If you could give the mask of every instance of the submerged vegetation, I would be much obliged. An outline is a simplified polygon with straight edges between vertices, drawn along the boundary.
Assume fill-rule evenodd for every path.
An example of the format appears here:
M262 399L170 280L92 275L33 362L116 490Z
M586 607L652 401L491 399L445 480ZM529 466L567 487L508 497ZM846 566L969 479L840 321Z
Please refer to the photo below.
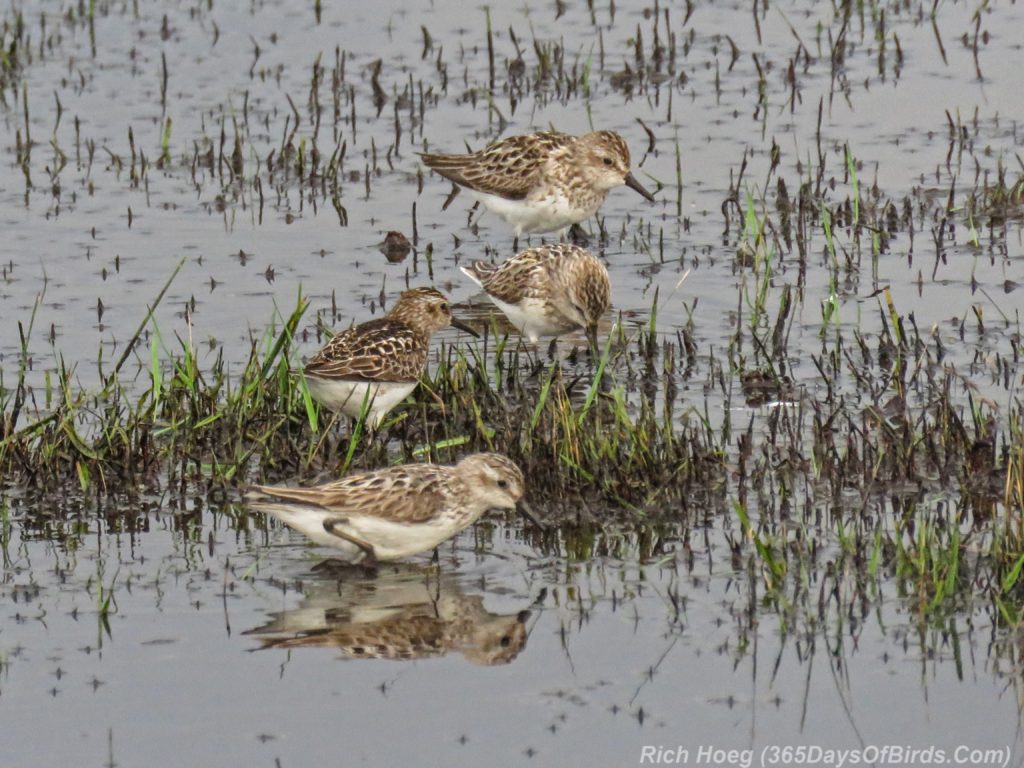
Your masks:
M646 323L618 317L595 348L569 345L562 360L525 347L516 337L487 332L481 341L440 344L430 374L412 401L389 417L380 436L368 434L362 423L340 425L314 406L296 369L299 332L309 305L305 297L270 322L264 335L251 340L248 361L232 366L221 356L203 370L191 339L165 335L149 318L119 361L100 365L106 383L95 392L76 386L73 368L61 363L42 388L27 388L23 376L0 392L4 415L0 467L8 483L44 497L73 490L100 503L160 494L205 496L211 506L236 498L235 488L257 477L294 478L424 459L447 461L472 450L502 450L518 462L529 479L529 497L546 511L547 531L533 533L538 548L587 559L613 530L644 532L646 559L668 556L716 518L724 525L737 560L762 577L766 594L785 607L824 575L852 567L864 577L861 589L886 572L918 600L923 615L942 614L983 583L1007 623L1018 624L1024 593L1019 577L1024 560L1024 432L1019 401L1004 413L970 378L945 363L941 334L920 332L912 316L902 316L885 288L872 299L882 329L875 334L843 329L823 310L813 362L821 378L796 384L789 373L794 286L768 286L773 250L763 233L787 231L749 200L746 219L752 262L743 268L741 304L731 346L720 355L699 353L692 326L665 332L657 327L657 298ZM980 372L999 381L1018 361L989 358ZM722 405L712 412L696 393L717 391ZM824 563L817 556L823 540L837 548ZM834 222L842 215L822 207L821 220Z
M935 175L886 192L878 166L827 124L832 105L857 99L851 72L859 68L874 85L899 80L907 63L892 17L934 19L927 5L839 2L806 40L786 19L795 41L785 61L744 54L728 34L701 41L689 23L693 10L653 6L615 52L601 25L592 50L569 50L559 39L492 30L489 11L479 46L443 44L422 26L422 78L337 48L305 61L307 90L271 105L250 94L200 114L198 131L182 139L168 107L177 92L164 55L159 66L159 117L146 145L131 126L114 140L92 138L76 113L69 126L57 94L51 137L34 136L23 67L60 47L63 35L93 28L115 3L70 4L63 18L27 25L19 13L0 29L0 93L15 130L15 161L29 195L46 195L53 215L93 192L96 177L146 195L165 178L181 182L228 232L247 219L258 229L272 212L290 223L308 209L350 227L354 208L391 180L424 193L423 172L409 156L428 147L428 123L446 106L484 107L489 131L500 133L524 103L574 105L591 117L599 96L646 105L660 120L636 118L649 143L643 154L675 168L674 180L645 171L660 195L661 207L597 220L590 247L610 261L636 254L645 280L664 272L674 290L655 289L648 307L619 308L592 348L563 341L556 356L526 347L481 316L482 341L436 344L429 375L410 401L390 414L379 436L318 411L295 370L308 343L352 313L317 305L296 285L296 300L271 318L253 317L248 345L196 341L188 307L179 328L161 326L155 315L183 260L112 358L73 356L30 317L3 319L17 324L21 355L5 357L0 375L0 474L17 505L58 497L57 512L21 515L21 525L73 540L80 509L98 510L113 529L137 525L138 501L183 509L188 498L233 515L239 527L262 524L237 503L237 488L256 479L301 480L394 462L453 459L472 450L501 450L524 468L531 504L545 512L546 531L525 531L537 553L583 560L630 545L643 563L692 565L697 542L712 531L726 542L731 566L750 580L750 600L778 611L784 631L800 633L831 615L863 620L889 581L926 628L943 628L967 602L987 599L1000 626L1019 629L1024 617L1024 410L1019 393L1023 340L1019 310L1000 302L960 264L962 288L983 297L958 316L919 317L904 308L889 276L896 270L919 292L955 257L1004 264L1024 218L1024 176L986 143L991 124L947 112ZM751 123L761 148L742 148L717 186L702 240L690 238L698 213L685 206L679 112L706 68L708 99L754 98ZM414 201L409 211L388 211L385 231L407 216L411 238L389 230L383 247L389 263L414 255L403 279L441 281L441 237ZM699 274L675 280L716 259L731 270L730 312L701 327ZM809 102L817 124L795 151L772 135L774 117L806 111L817 77L829 88ZM280 80L281 70L254 39L249 83L254 91ZM962 40L981 72L980 8L977 22ZM753 4L758 42L766 10ZM1009 276L1001 287L1008 296L1018 287ZM160 40L174 37L164 15ZM128 230L139 211L127 206Z

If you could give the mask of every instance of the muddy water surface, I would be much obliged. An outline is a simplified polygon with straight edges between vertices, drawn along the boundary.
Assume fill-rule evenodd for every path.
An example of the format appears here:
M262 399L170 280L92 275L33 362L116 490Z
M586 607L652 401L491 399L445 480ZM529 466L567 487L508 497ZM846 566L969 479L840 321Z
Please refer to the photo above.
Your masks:
M276 313L291 311L301 290L329 326L369 317L407 285L435 284L464 305L479 299L456 268L462 260L512 253L509 230L491 215L469 222L468 194L441 211L451 186L422 171L416 151L480 147L496 137L551 126L571 132L610 128L625 135L655 204L616 190L588 228L612 275L615 308L628 324L646 321L658 296L658 325L667 339L688 322L699 346L699 371L682 383L692 408L712 422L764 420L772 405L723 413L723 391L705 382L748 310L753 280L737 252L749 196L773 206L780 176L794 198L802 183L820 184L841 200L858 183L865 202L911 216L876 253L837 225L833 256L823 236L775 255L773 285L798 288L789 373L811 398L818 395L821 336L876 334L886 320L878 289L943 345L971 392L1009 409L1017 390L992 361L1014 358L1022 268L1021 219L969 222L959 201L1003 166L1019 174L1023 11L1019 4L869 5L849 16L819 3L672 5L507 4L489 10L494 52L493 97L485 9L452 2L378 3L369 9L325 2L320 18L308 3L221 4L100 2L91 21L76 4L21 4L33 45L22 88L3 91L0 370L12 381L29 324L30 383L42 409L48 375L63 361L87 387L118 357L181 258L185 259L132 363L142 381L154 337L169 349L191 337L207 364L220 355L241 364ZM742 534L724 497L710 502L695 533L646 526L606 531L583 558L506 520L483 524L442 549L438 568L424 558L374 575L313 568L328 554L230 504L173 509L159 496L136 508L131 526L84 498L42 505L10 490L0 517L0 765L637 765L651 746L696 763L701 746L775 756L772 746L862 750L868 763L878 747L998 750L973 764L1021 764L1019 639L970 588L942 618L922 618L912 579L883 561L866 584L841 564L842 539L809 525L816 563L840 562L824 579L808 571L796 606L771 602L733 545ZM336 208L328 180L303 178L294 158L315 148L322 160L339 154ZM866 519L894 515L906 489L879 488L876 496L855 501ZM413 254L392 264L378 248L390 229L417 236ZM742 762L743 754L704 753L706 765ZM946 224L938 213L953 188L959 212ZM932 510L958 501L939 493L915 501ZM313 313L304 318L307 353L318 345ZM852 500L821 506L822 519ZM837 309L823 330L823 305ZM30 157L16 149L30 134Z

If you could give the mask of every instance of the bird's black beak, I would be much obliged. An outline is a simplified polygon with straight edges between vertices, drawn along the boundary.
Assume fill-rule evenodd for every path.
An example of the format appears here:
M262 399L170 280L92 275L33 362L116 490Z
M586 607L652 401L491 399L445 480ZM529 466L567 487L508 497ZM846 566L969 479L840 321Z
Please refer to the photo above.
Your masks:
M480 338L480 334L473 327L462 321L452 316L451 325L454 327L476 338Z
M522 515L526 519L542 532L546 532L546 527L541 523L539 521L530 507L525 500L521 499L517 504L517 508Z
M652 194L645 189L631 172L624 177L625 185L634 190L650 202L654 202L655 200Z

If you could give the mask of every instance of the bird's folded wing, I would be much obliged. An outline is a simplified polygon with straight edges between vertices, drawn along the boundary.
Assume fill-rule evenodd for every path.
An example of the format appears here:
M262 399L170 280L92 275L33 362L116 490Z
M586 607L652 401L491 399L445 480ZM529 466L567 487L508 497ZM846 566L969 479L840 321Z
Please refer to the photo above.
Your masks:
M421 374L425 364L428 350L425 345L420 344L415 332L403 323L398 323L382 318L341 332L335 335L328 344L309 360L304 369L306 373L324 378L377 382L415 381Z
M421 522L433 516L444 501L434 467L412 465L399 471L377 472L350 476L327 484L311 487L255 486L245 497L251 502L267 501L259 496L307 505L318 506L330 512L349 517L363 515L397 523L410 523Z
M571 136L554 132L548 132L524 136L514 136L497 142L475 153L460 155L421 154L425 164L447 179L478 192L495 195L510 200L523 200L536 185L541 176L552 151L572 140Z

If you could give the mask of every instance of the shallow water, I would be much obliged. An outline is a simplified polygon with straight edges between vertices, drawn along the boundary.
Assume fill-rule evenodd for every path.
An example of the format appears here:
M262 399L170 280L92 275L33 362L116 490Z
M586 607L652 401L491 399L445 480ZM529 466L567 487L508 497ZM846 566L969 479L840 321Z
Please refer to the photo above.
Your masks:
M659 326L667 336L692 319L701 362L685 385L688 404L714 421L722 419L722 392L700 383L728 346L751 279L737 261L737 212L727 230L721 206L748 152L743 190L760 194L775 141L791 196L816 163L818 104L823 103L821 148L838 200L848 188L843 145L857 158L859 183L898 204L912 195L914 239L902 227L885 252L840 271L839 314L828 334L877 333L882 321L877 289L888 285L897 308L943 339L950 363L985 397L1008 410L1017 390L992 371L992 357L1013 358L1022 266L1020 219L979 230L973 245L961 222L936 255L934 207L1002 164L1018 173L1022 7L944 3L931 23L929 8L894 3L853 14L844 61L831 66L829 38L841 30L831 7L809 3L771 4L758 23L747 4L697 5L684 26L684 10L624 2L595 9L515 4L491 9L499 95L487 110L488 62L484 10L440 2L376 4L371 11L325 5L320 23L307 3L196 6L186 3L99 4L94 23L62 20L67 8L45 2L22 5L35 48L27 71L32 188L27 194L14 134L25 129L20 92L4 91L0 270L0 368L9 386L20 363L19 321L27 328L36 299L29 379L39 398L60 354L85 386L98 381L97 355L108 371L182 256L185 264L155 314L164 345L191 337L208 363L220 352L240 364L276 311L290 312L300 289L331 326L369 317L408 284L435 284L463 305L475 295L455 266L462 260L511 253L511 236L501 222L484 215L475 234L467 225L468 194L440 211L451 186L429 174L418 191L416 151L481 146L497 136L501 113L511 134L551 125L575 133L599 126L624 133L648 188L664 185L651 206L627 189L614 191L603 208L615 308L634 320L647 319L657 290ZM512 521L483 524L442 549L438 570L425 558L374 575L311 570L328 552L310 549L299 536L248 517L243 508L153 498L142 508L106 515L89 499L63 499L52 509L10 490L0 520L0 711L0 765L372 764L640 765L644 747L689 750L689 764L736 765L744 755L697 755L701 747L752 751L756 763L774 746L871 747L1010 749L972 764L1021 764L1019 643L986 598L966 599L941 620L924 620L910 582L882 567L874 583L860 584L825 527L817 559L841 564L827 581L812 573L791 606L770 602L757 571L729 546L741 533L726 504L708 503L696 530L608 528L587 559L568 558L560 542L542 544ZM238 125L247 182L292 128L290 96L302 119L294 144L315 134L307 99L317 52L325 72L317 147L326 156L346 144L340 195L349 221L343 228L329 197L263 170L264 207L253 188L192 167L194 151L219 150L222 117L229 157ZM778 255L773 283L803 287L791 340L791 374L810 397L818 396L821 305L832 293L826 243L818 236L803 266L792 252ZM504 73L515 52L508 28L514 28L530 80L544 45L560 43L568 70L588 64L589 96L552 75L511 104ZM638 29L649 60L656 16L661 44L675 34L676 66L627 89ZM172 118L169 163L133 187L128 129L151 164L160 156L164 117ZM260 648L273 621L285 622L288 636L336 637L331 647ZM390 264L377 247L390 229L411 235L415 203L418 253ZM472 624L510 637L507 656L451 627L464 612ZM346 53L339 121L335 125L329 91L336 46ZM901 499L896 488L864 503L871 515L896 517ZM813 61L797 63L798 101L790 109L786 67L802 43ZM438 618L420 645L400 631L428 618L432 607ZM51 137L68 158L54 196L47 169L56 167ZM371 81L376 59L386 100L377 118ZM876 18L885 9L886 56L880 75ZM372 642L377 655L405 654L409 660L351 658ZM318 346L312 312L305 319L307 354ZM166 109L161 105L161 53L169 63ZM966 140L951 139L946 113L965 127ZM758 65L765 73L766 107L758 108ZM976 11L987 39L972 52ZM655 133L655 150L648 155L640 119ZM852 234L839 228L838 249L853 252ZM740 417L764 419L767 408L743 408ZM140 350L139 371L148 368L148 337ZM847 515L839 500L821 515ZM676 141L683 185L676 188ZM90 169L85 141L97 146Z
M717 546L696 554L693 564L638 565L635 558L598 557L585 563L538 557L514 532L499 525L484 544L465 534L441 552L441 576L423 560L368 575L312 573L313 557L300 538L279 531L268 541L245 542L223 523L212 534L213 557L204 533L188 546L167 515L141 535L93 534L74 555L43 542L10 542L3 593L4 659L2 686L6 738L0 756L3 765L121 764L331 764L519 763L637 765L644 745L690 749L694 762L701 747L762 750L773 745L855 749L894 745L917 748L1018 747L1019 704L1012 661L994 640L989 617L980 609L966 609L948 627L918 634L901 601L893 595L875 615L849 617L827 605L821 626L783 639L772 616L752 605L745 577L733 571ZM424 633L411 616L436 616L441 624L467 614L476 636L443 629ZM99 584L115 591L106 626L97 617ZM260 648L273 638L303 638L310 646ZM524 610L530 610L521 641L511 632ZM499 652L501 637L511 633L509 652ZM428 638L417 647L407 634Z

